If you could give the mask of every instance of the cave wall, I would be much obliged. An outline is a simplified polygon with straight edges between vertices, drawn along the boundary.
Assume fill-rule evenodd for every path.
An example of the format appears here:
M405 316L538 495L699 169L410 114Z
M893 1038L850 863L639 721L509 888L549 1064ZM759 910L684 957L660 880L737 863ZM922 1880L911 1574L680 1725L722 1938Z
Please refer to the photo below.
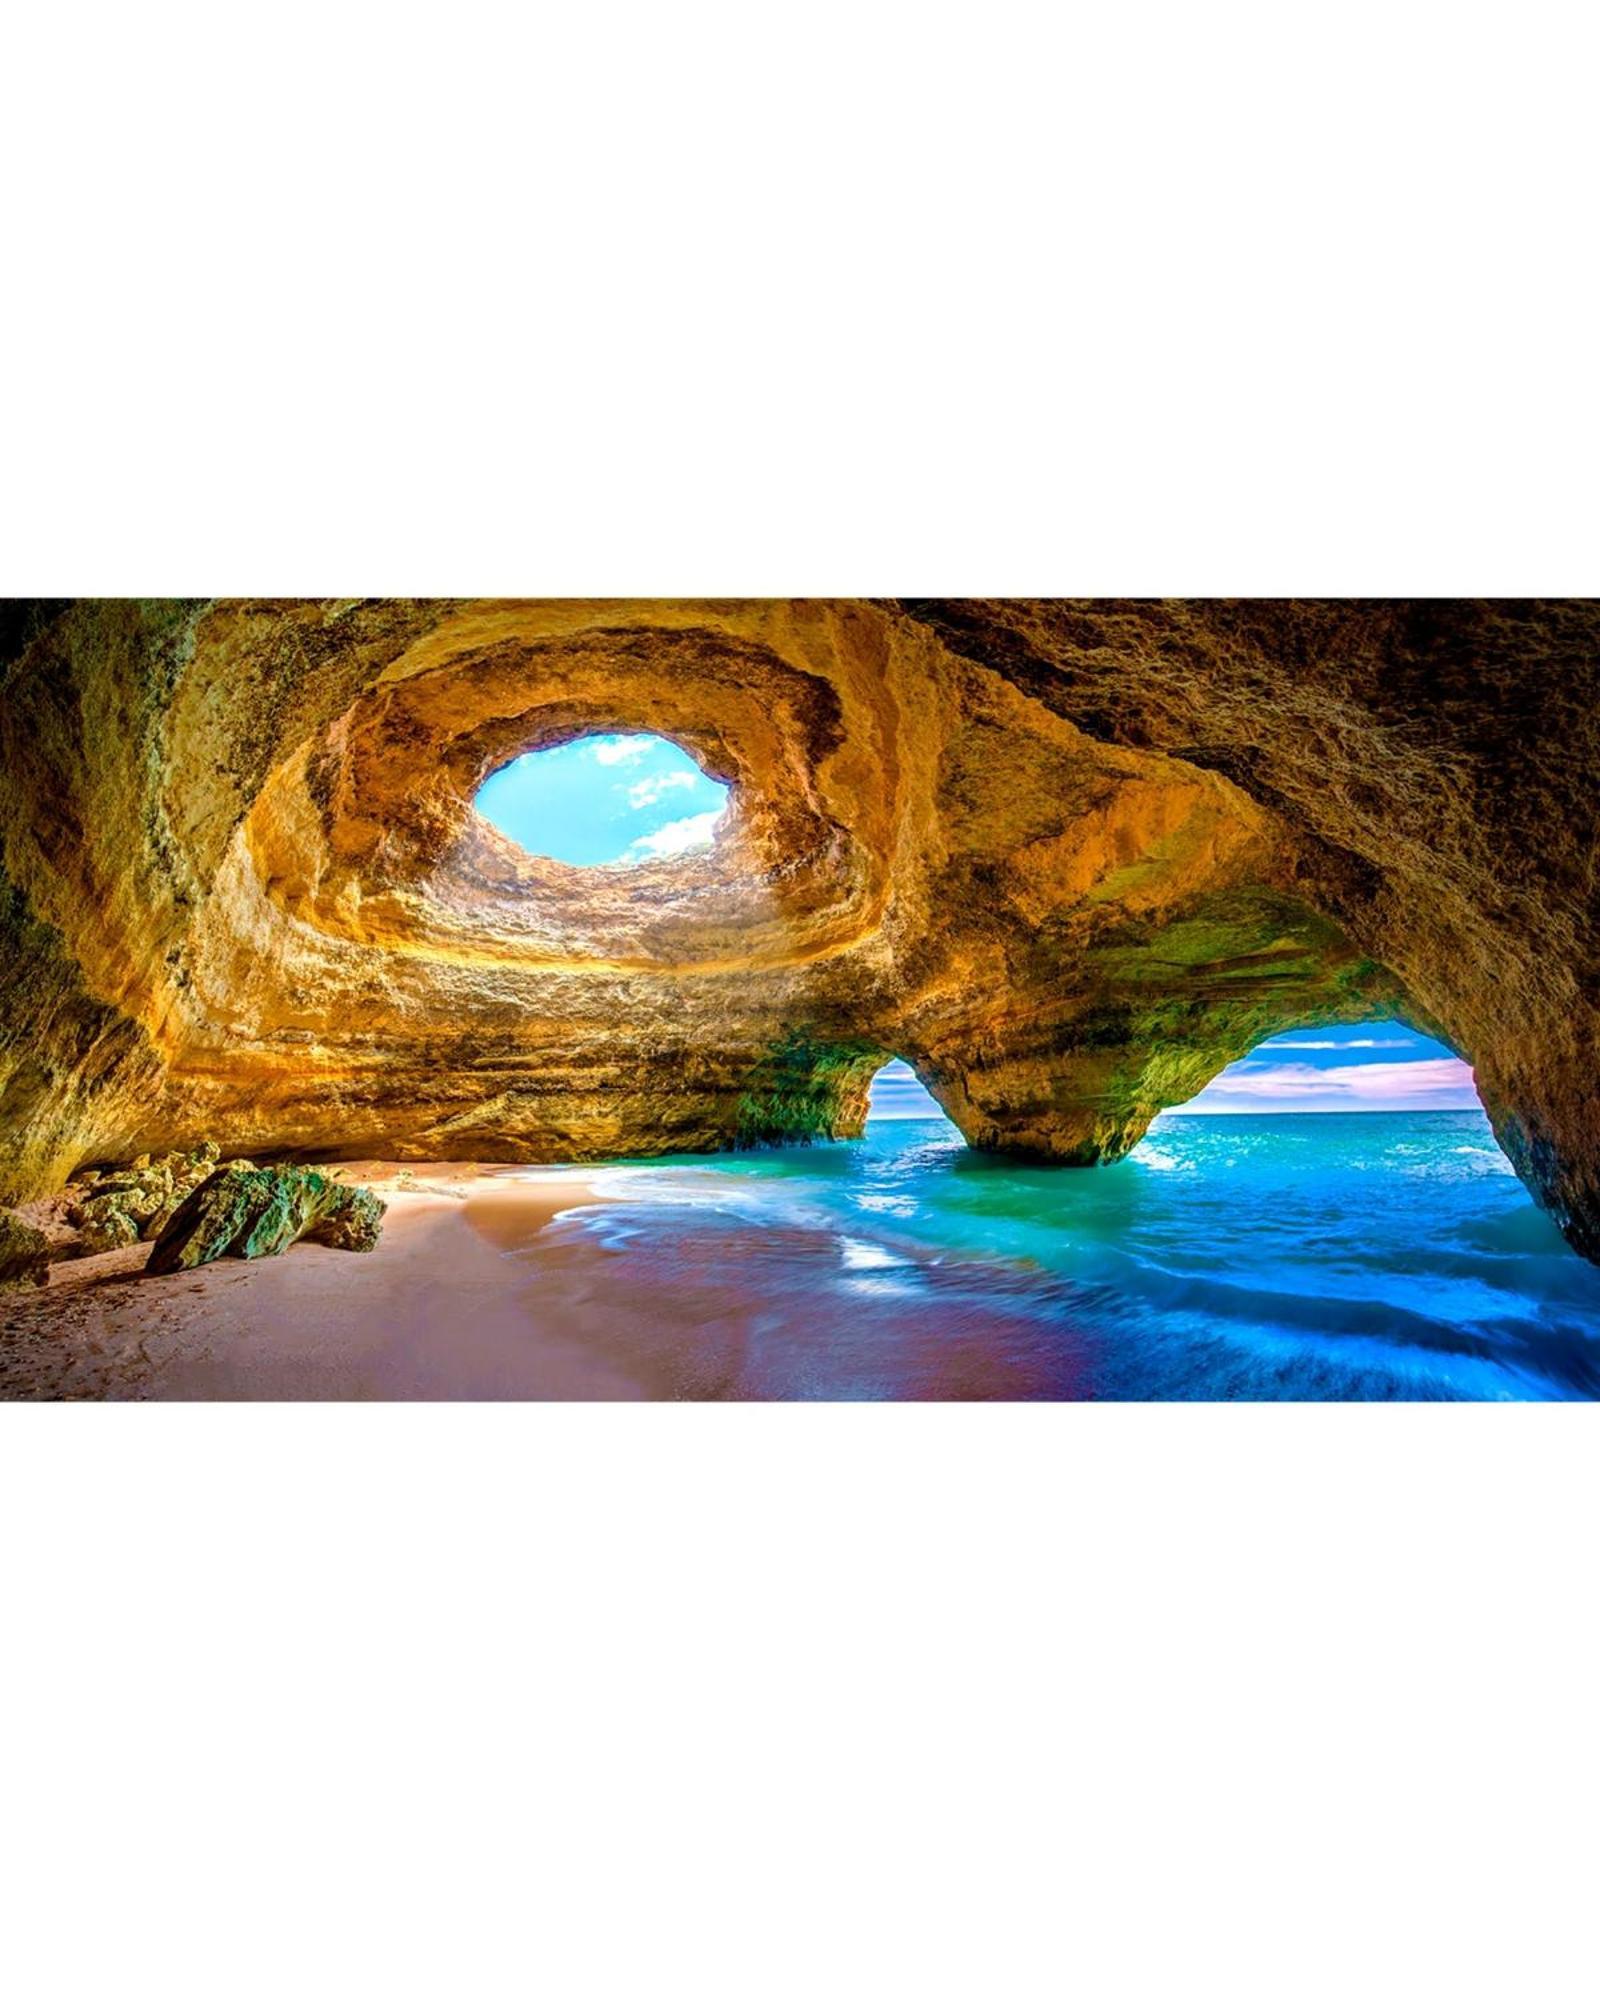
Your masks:
M1586 1256L1600 1257L1600 605L1593 600L1073 602L923 601L904 607L966 657L986 663L1100 741L1155 749L1226 776L1270 813L1297 848L1305 894L1356 946L1389 969L1406 997L1403 1014L1468 1058L1500 1142L1526 1182Z
M79 1165L216 1136L230 1152L534 1159L665 1152L860 1129L871 1072L890 1052L908 1057L973 1143L1075 1164L1119 1157L1155 1115L1278 1028L1393 1013L1443 1036L1472 1061L1502 1144L1580 1249L1600 1254L1600 1132L1595 1114L1598 611L1588 604L701 601L262 601L11 606L0 632L0 1199L47 1191ZM509 757L596 728L668 733L734 789L727 829L709 853L626 871L581 871L522 854L471 810L478 783Z

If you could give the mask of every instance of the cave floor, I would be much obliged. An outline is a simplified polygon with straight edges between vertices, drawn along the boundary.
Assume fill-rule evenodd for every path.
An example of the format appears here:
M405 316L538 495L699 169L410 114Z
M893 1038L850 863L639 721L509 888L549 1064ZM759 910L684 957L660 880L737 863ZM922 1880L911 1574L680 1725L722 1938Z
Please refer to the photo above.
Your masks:
M541 1226L598 1195L581 1173L519 1174L457 1163L408 1167L365 1163L341 1170L343 1178L375 1188L390 1206L378 1249L360 1255L303 1242L278 1258L249 1262L228 1259L166 1277L144 1277L147 1244L53 1265L48 1287L0 1297L0 1400L612 1400L660 1394L662 1385L637 1379L611 1362L590 1335L604 1311L640 1309L599 1250L581 1239L540 1245ZM582 1342L567 1331L582 1323Z
M302 1242L274 1259L222 1259L196 1270L146 1277L147 1244L53 1265L49 1286L0 1300L0 1401L556 1401L778 1399L861 1394L853 1359L864 1343L888 1367L892 1395L941 1400L1077 1393L1054 1376L1032 1374L1007 1351L1017 1328L1005 1308L966 1300L933 1342L924 1300L876 1301L867 1323L852 1318L842 1347L817 1337L831 1310L826 1292L801 1284L776 1305L726 1240L669 1277L649 1255L627 1255L629 1230L600 1232L563 1219L617 1198L594 1170L363 1162L340 1168L345 1180L375 1189L389 1206L377 1249L361 1255ZM816 1253L803 1232L765 1231L763 1240Z

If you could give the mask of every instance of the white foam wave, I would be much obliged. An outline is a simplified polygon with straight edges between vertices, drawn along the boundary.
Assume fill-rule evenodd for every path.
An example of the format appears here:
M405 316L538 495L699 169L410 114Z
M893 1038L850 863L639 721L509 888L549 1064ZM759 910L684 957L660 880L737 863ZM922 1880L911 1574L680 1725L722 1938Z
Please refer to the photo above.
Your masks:
M847 1270L879 1270L906 1267L910 1260L898 1255L879 1245L848 1237L839 1238L842 1261Z

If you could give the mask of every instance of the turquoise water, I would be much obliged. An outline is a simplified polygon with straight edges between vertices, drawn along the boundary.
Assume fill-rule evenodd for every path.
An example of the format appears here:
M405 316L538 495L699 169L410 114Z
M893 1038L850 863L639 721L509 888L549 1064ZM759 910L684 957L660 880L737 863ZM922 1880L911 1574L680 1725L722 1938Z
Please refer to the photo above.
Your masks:
M1038 1169L971 1153L943 1119L872 1122L861 1142L614 1167L600 1177L613 1200L566 1222L613 1248L650 1251L649 1267L692 1318L697 1295L723 1332L737 1324L738 1354L719 1393L766 1396L899 1397L1478 1399L1592 1397L1600 1388L1600 1270L1575 1256L1524 1190L1476 1112L1163 1117L1126 1162L1090 1171Z

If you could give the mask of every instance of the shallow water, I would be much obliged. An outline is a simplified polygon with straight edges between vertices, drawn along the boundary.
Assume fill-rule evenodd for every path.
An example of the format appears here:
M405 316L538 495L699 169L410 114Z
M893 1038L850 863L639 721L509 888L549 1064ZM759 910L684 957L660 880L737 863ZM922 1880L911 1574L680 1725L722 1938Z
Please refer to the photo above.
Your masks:
M572 1214L562 1226L629 1254L690 1317L702 1292L719 1341L718 1393L756 1396L1122 1398L1569 1398L1600 1392L1600 1271L1573 1254L1514 1177L1481 1112L1163 1117L1126 1162L1089 1171L1026 1167L971 1153L945 1120L873 1122L861 1142L609 1167L598 1176L611 1202Z

